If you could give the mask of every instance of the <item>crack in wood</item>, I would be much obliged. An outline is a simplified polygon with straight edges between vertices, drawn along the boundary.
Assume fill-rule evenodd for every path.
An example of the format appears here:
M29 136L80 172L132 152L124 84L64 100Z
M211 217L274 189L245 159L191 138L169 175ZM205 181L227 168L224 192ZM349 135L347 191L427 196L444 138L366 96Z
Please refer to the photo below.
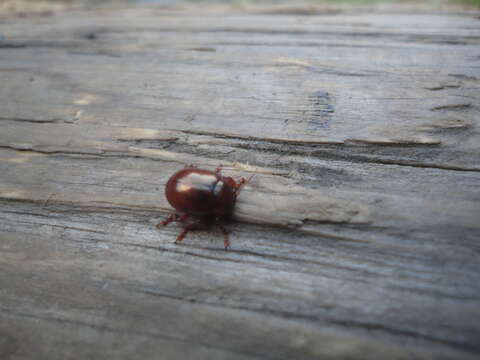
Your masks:
M425 163L410 161L393 160L383 159L369 159L364 162L376 163L388 165L394 165L410 167L423 168L435 169L451 171L477 172L480 172L480 167L472 167L458 166L445 164Z
M461 110L466 109L471 107L473 105L470 103L460 103L458 104L449 104L436 106L430 109L431 111L448 110Z
M434 169L452 171L480 172L480 168L437 163L429 163L423 162L392 159L365 157L354 153L334 155L331 151L326 158L317 153L315 156L326 160L330 159L354 161L364 163L372 163L388 165L393 165L409 167ZM20 147L12 145L0 145L0 149L9 149L17 151L27 151L36 152L42 154L51 154L68 156L71 155L84 155L91 159L101 159L105 157L130 158L139 158L148 159L154 161L175 162L184 163L173 159L170 160L148 156L138 153L121 153L107 152L97 149L91 152L73 151L65 149L53 149L49 150L45 149L39 149L34 146ZM302 141L286 141L270 139L235 136L231 135L182 130L181 132L203 135L207 135L219 138L228 138L253 141L268 144L282 144L289 145L296 144L310 147L314 149L316 145L332 145L344 148L351 147L346 143L334 143L316 142L314 143ZM252 147L252 144L231 144L232 147L260 150L257 146ZM388 144L370 144L373 146L384 146ZM264 149L260 151L277 152L273 150ZM389 144L389 146L398 146L399 144ZM400 144L404 147L414 145ZM355 142L352 138L349 142ZM278 173L279 176L287 176ZM432 145L423 145L427 147ZM419 146L418 144L413 146Z
M259 261L245 261L245 258L241 259L234 259L228 256L237 254L241 255L252 256L262 259L277 261L280 263L285 262L317 265L325 267L354 272L358 274L381 276L380 274L363 269L309 259L299 259L292 257L239 249L231 249L227 252L223 249L202 246L195 249L200 250L207 250L214 253L222 253L223 257L201 254L180 248L172 247L167 247L160 245L150 245L121 241L114 241L95 238L80 240L75 240L69 237L70 240L77 243L105 243L115 246L124 246L170 253L195 256L217 261L227 261L260 265L270 267L266 264ZM41 226L48 226L83 232L115 235L113 233L75 226L55 224L51 222L38 222L29 220L21 221L22 224L31 225L34 227ZM47 215L39 213L23 212L18 212L3 210L2 213L10 213L20 215L25 215L50 219L56 212L49 212ZM137 223L150 227L150 217L146 216L145 220ZM404 258L406 262L413 259L406 255L397 255L397 259ZM128 222L135 222L130 216ZM449 293L441 296L452 297ZM335 278L324 274L323 276L334 279ZM408 288L409 291L416 291L416 289ZM383 266L385 263L379 262L378 265ZM76 211L69 211L74 214L79 213ZM9 218L3 218L6 222ZM185 244L185 248L191 246ZM53 222L58 218L55 216ZM356 279L353 281L362 281ZM91 211L87 213L91 214Z
M38 124L49 123L47 124L54 123L54 124L61 123L73 123L73 121L71 121L63 119L37 119L25 118L5 117L0 117L0 121L8 121L26 123L34 123Z
M340 153L335 153L336 148L344 150L354 148L346 143L340 144L326 144L332 147L332 151L324 152L315 151L317 144L312 144L302 143L301 145L307 148L309 151L303 151L300 149L295 150L289 149L285 151L288 154L294 154L314 156L324 160L338 160L350 162L368 163L403 166L407 167L424 168L452 171L479 172L480 168L437 163L430 163L412 160L411 161L395 159L379 158L364 156L354 152ZM230 146L239 148L273 153L277 153L279 149L260 148L252 143L245 143L243 144L231 144ZM265 144L271 143L273 144L278 143L265 140L256 139L255 142L261 142ZM366 145L373 148L380 146L384 148L386 144L370 144ZM418 147L418 144L415 145L401 144L402 147ZM400 144L388 144L391 148ZM433 145L422 145L430 147Z

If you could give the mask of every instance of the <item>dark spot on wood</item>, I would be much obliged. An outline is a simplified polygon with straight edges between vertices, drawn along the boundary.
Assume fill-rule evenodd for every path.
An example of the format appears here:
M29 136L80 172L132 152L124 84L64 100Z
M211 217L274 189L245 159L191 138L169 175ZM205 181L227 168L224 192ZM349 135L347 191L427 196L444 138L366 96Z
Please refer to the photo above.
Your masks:
M96 40L98 36L97 35L95 32L90 32L84 35L84 37L85 39L90 40Z
M308 96L308 102L309 104L305 112L306 121L309 123L309 127L313 130L325 129L329 128L335 111L334 105L332 103L332 99L329 93L324 91L317 91Z
M26 44L22 43L12 42L5 42L0 40L0 48L22 48L26 47Z
M431 108L431 111L450 110L459 110L466 109L470 107L471 107L471 103L461 103L459 104L450 104L442 105Z
M196 47L195 48L191 48L189 49L193 51L206 52L215 52L216 50L215 48L211 47Z

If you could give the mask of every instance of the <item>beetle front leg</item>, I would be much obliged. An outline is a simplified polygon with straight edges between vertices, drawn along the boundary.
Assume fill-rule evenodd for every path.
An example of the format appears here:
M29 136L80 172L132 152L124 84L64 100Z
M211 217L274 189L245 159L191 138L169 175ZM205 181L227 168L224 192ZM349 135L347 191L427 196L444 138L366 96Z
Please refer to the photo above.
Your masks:
M239 183L236 183L235 188L238 192L247 182L247 179L243 177L237 182Z
M243 177L235 184L235 196L238 196L243 186L247 184L247 183L251 181L251 180L255 175L255 173L254 173L247 179Z
M177 237L174 243L177 244L179 244L185 237L188 232L197 228L199 228L199 224L197 223L192 223L194 224L189 224L184 227L181 232Z

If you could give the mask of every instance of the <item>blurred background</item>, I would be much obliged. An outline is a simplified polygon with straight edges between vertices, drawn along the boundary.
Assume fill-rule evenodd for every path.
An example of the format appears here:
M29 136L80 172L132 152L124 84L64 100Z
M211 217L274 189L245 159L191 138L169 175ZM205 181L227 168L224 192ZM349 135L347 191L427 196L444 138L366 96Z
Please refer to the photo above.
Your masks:
M480 0L300 0L296 1L288 0L0 0L0 16L26 16L34 14L47 16L60 11L87 8L94 8L117 7L148 4L158 6L200 6L204 4L215 5L219 8L234 8L238 10L257 10L261 8L273 8L280 9L285 8L291 14L293 8L297 8L300 14L314 13L328 9L339 9L356 7L364 9L373 9L399 11L449 11L462 10L460 11L476 10L480 9Z

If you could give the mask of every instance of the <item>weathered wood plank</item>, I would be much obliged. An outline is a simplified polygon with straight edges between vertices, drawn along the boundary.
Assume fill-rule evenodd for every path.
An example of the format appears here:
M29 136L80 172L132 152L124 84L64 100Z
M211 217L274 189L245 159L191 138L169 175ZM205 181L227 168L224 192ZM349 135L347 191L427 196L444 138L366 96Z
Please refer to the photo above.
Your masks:
M480 351L479 223L480 205L479 109L478 105L480 24L473 15L338 14L310 16L226 13L201 16L176 9L137 8L99 12L85 11L50 17L5 20L0 26L0 268L0 357L12 359L118 358L278 359L409 358L475 358ZM203 232L191 234L180 247L173 244L178 226L158 230L154 226L169 210L162 188L171 173L188 162L211 168L224 163L227 175L257 174L238 200L230 252L222 251L220 234Z
M448 354L445 345L464 346L466 339L460 336L454 324L474 326L475 320L471 316L476 310L475 300L462 296L462 307L453 311L452 305L456 304L460 283L447 276L449 285L435 274L429 274L425 261L430 256L408 256L409 266L401 261L396 250L379 262L375 247L306 237L289 239L273 228L267 232L249 226L237 227L233 251L225 252L213 244L207 246L209 236L205 233L196 245L175 246L171 241L175 232L169 229L159 232L155 230L149 212L87 209L3 202L2 207L2 271L11 269L13 260L17 264L8 279L2 276L2 317L16 320L23 329L31 323L23 318L39 319L31 335L53 322L65 323L68 331L80 330L81 338L103 333L109 346L112 335L144 337L169 341L192 342L195 349L201 345L243 353L249 357L294 358L353 356L364 346L371 347L372 356L384 357L387 351L398 357L422 356L418 349L411 352L389 346L389 337L406 337L420 348L431 341ZM45 338L31 342L33 346L45 341L51 345L60 340ZM67 333L59 339L79 341L75 335ZM372 304L351 318L359 309L358 304ZM320 329L307 323L321 320L323 324ZM357 335L352 338L344 337L345 328ZM18 233L19 225L23 231L20 237L9 232ZM462 278L476 273L465 272L464 267ZM441 355L424 352L424 356ZM161 349L161 343L153 348ZM382 297L382 306L377 302Z
M272 137L319 142L342 142L350 139L374 142L408 142L434 145L449 140L450 136L430 135L426 129L438 123L439 113L449 121L471 121L478 80L469 78L478 72L471 56L480 41L476 22L463 17L461 24L452 19L448 29L438 30L447 19L441 18L426 28L415 26L415 38L408 37L413 30L408 28L420 20L415 17L405 17L401 28L384 29L385 23L376 24L369 16L358 16L357 22L365 21L367 26L348 25L348 17L337 27L313 16L294 26L295 17L255 17L245 25L245 17L233 17L206 19L183 17L181 28L171 19L143 16L140 29L136 22L127 24L113 17L98 18L102 28L94 27L95 20L67 18L62 23L40 25L30 41L22 34L24 48L11 49L1 60L9 69L24 57L25 72L9 72L16 82L37 75L37 81L5 90L10 98L19 98L14 90L33 92L27 107L11 102L3 105L5 117L34 118L30 112L37 109L37 118L64 119L70 121L83 116L84 121L107 122L113 125L131 124L133 118L138 126L150 128L167 127L230 132L239 135L256 136L260 127ZM276 39L290 38L291 45L284 46L262 42L261 36ZM448 31L454 32L456 39L466 43L452 44L440 38ZM48 40L59 25L65 28L63 40ZM346 47L321 47L326 36L335 45L348 40ZM235 39L252 39L252 35L261 35L252 44L243 42L235 46ZM41 94L56 98L46 110ZM435 90L442 84L456 81L455 86L432 91L432 79ZM13 41L20 37L9 27L5 35ZM308 36L319 42L307 47L301 45ZM201 52L190 49L197 47L212 47L217 51ZM84 39L84 32L97 34L95 40ZM50 67L37 66L48 61ZM108 56L109 52L117 53L117 57Z

